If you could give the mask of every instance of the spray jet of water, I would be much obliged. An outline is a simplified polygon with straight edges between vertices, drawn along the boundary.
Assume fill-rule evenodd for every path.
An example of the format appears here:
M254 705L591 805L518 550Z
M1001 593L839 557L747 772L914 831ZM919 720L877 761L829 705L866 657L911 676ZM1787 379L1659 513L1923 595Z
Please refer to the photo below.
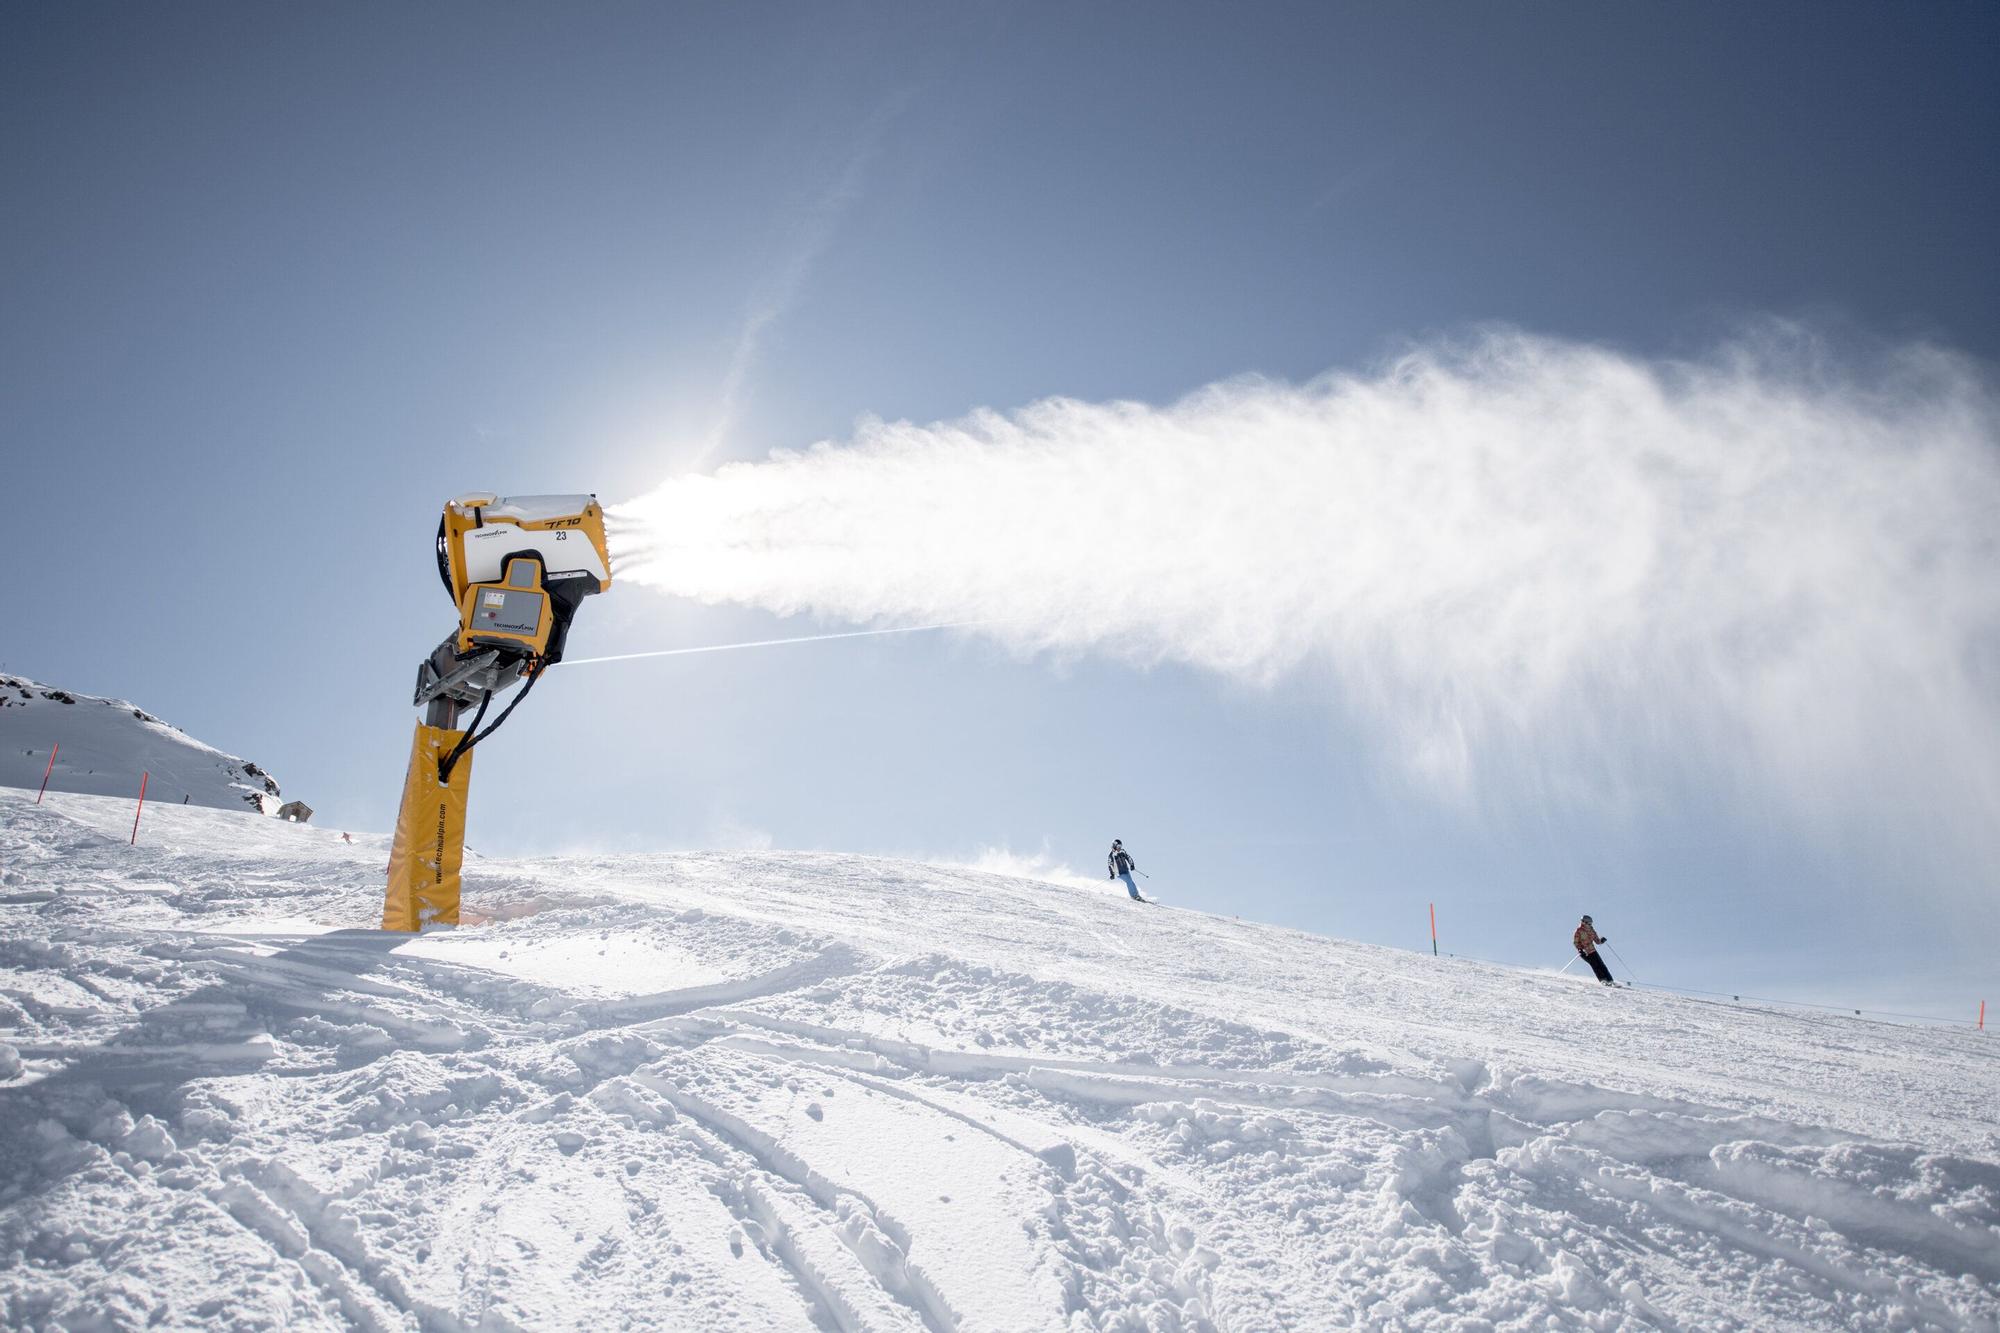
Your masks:
M988 623L982 620L939 624L900 626L721 644L700 645L576 659L565 658L558 666L572 666L712 653L887 635L918 633L968 627Z
M1844 370L1798 330L1772 330L1696 361L1652 362L1593 346L1507 332L1411 351L1373 374L1334 374L1301 385L1249 378L1217 383L1166 407L1058 399L933 425L865 420L852 440L677 478L610 512L620 578L682 597L843 619L967 622L1022 653L1106 654L1138 664L1182 662L1258 685L1301 670L1325 674L1344 707L1368 724L1390 766L1453 803L1625 802L1674 777L1739 800L1770 797L1828 831L1862 820L1994 860L2000 814L2000 415L1988 380L1966 359L1920 345Z

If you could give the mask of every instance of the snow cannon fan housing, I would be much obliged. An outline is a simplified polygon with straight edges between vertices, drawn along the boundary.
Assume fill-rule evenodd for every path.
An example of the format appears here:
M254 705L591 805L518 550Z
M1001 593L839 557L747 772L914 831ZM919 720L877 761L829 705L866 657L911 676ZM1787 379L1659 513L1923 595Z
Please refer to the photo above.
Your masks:
M536 659L547 666L561 661L570 624L583 598L609 588L612 579L602 509L593 495L499 497L489 493L471 493L447 503L436 535L439 575L460 613L455 648L461 656L490 648L513 660Z

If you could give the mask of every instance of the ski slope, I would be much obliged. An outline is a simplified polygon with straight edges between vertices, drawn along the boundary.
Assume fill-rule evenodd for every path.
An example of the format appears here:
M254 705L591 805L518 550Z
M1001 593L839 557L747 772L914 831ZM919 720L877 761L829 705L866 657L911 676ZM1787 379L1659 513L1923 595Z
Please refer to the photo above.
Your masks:
M1993 1329L2000 1318L2000 1058L1987 1035L1737 1008L1339 941L971 870L845 855L776 853L469 861L467 904L485 923L414 939L376 933L384 841L193 807L162 807L128 848L129 800L0 794L0 1323L8 1327L1057 1330L1490 1329Z
M148 773L148 802L164 804L190 804L275 814L281 790L276 780L253 763L203 744L127 701L71 692L22 677L0 675L0 786L39 790L47 773L49 790L137 798L142 773ZM51 748L57 751L50 771Z

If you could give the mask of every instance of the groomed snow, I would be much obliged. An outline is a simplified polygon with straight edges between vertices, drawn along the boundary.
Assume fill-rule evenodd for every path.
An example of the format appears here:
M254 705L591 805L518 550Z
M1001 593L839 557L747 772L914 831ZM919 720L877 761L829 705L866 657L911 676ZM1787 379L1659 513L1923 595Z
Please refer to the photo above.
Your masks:
M377 933L383 840L190 807L162 806L129 848L130 800L0 792L0 1321L8 1327L907 1329L1993 1329L2000 1318L2000 1066L1990 1035L1749 1010L1333 940L978 871L831 854L662 855L469 864L467 906L489 922L417 940Z

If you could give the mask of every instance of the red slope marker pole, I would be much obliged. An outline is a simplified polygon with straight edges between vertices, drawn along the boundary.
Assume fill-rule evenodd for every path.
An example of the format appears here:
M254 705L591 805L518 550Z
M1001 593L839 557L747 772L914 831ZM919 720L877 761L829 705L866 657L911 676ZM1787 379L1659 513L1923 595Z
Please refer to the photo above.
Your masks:
M1430 923L1434 957L1438 956L1438 948L1435 917L1435 906L1433 901L1430 905Z
M1980 1003L1978 1024L1977 1025L1977 1030L1983 1031L1984 1025L1984 1018L1986 1006L1986 1002L1982 999Z
M142 780L131 838L130 845L136 845L136 837L143 808L146 788L149 777L148 773L142 772Z
M50 757L45 772L44 778L37 796L36 805L40 804L45 793L56 756L59 751L59 744L54 744L52 748Z

